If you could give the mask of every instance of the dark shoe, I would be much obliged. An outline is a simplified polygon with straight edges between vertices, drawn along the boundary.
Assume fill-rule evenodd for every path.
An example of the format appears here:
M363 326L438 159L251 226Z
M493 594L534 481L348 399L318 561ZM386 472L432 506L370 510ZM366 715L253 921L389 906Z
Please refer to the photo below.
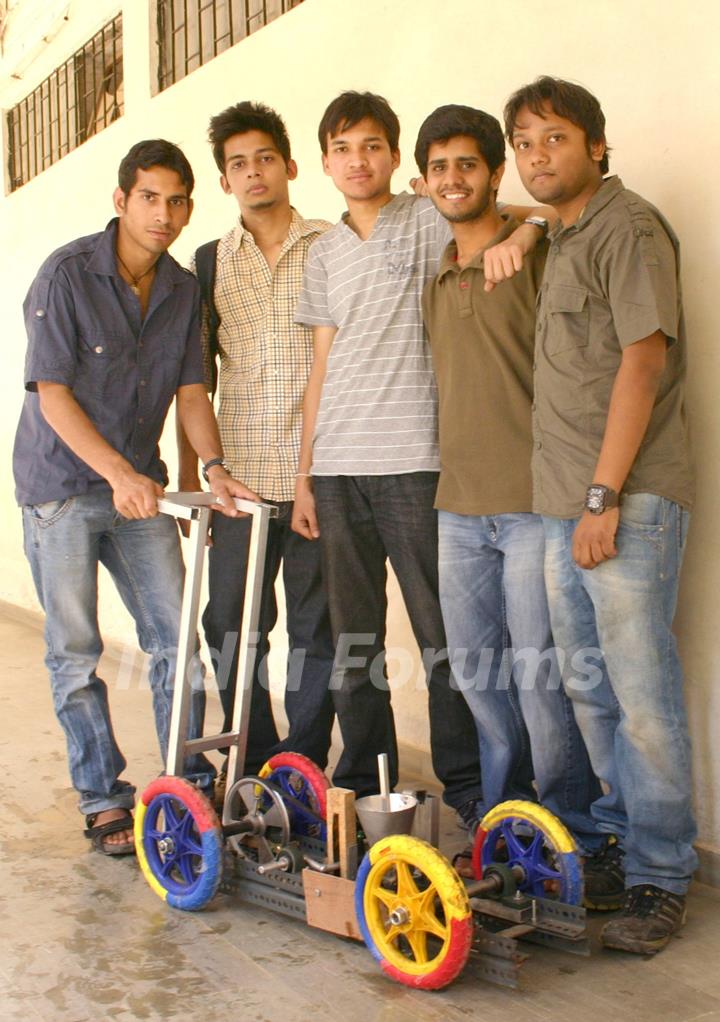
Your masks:
M452 857L451 864L460 878L467 879L475 879L475 876L472 864L473 854L473 846L471 843Z
M85 819L87 826L84 832L85 837L91 841L93 849L105 855L112 856L119 856L135 854L134 838L132 836L121 842L110 842L106 840L108 836L115 833L128 832L133 833L133 817L129 810L123 809L123 815L117 819L96 826L95 821L103 812L88 814Z
M615 911L623 906L625 894L625 875L623 865L623 853L615 835L607 835L599 849L586 857L584 865L584 908L602 911Z
M622 914L606 924L601 932L601 942L606 947L639 954L653 954L665 947L674 933L678 932L686 920L686 910L685 897L648 884L631 887L627 892Z
M458 820L458 824L462 829L467 830L472 836L478 824L485 814L484 809L481 802L471 799L456 808Z

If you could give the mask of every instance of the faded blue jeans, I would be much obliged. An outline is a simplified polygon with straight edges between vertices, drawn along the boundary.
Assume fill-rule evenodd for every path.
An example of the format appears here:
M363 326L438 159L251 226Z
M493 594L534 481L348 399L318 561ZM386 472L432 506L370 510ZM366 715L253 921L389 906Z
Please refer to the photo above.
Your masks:
M572 559L571 544L577 520L543 519L546 537L546 577L553 630L558 649L564 651L564 680L595 771L610 790L592 805L593 815L601 831L616 833L624 850L627 886L649 883L678 894L685 893L698 860L692 845L696 832L692 810L690 749L681 668L671 627L676 605L679 575L690 514L677 504L655 495L642 493L623 497L616 540L617 556L592 570L580 569Z
M480 748L484 802L488 809L509 798L537 798L530 782L535 779L539 801L569 827L585 850L596 846L601 838L590 814L590 804L600 791L574 718L571 704L564 693L552 636L544 580L544 534L541 516L528 513L509 513L492 516L463 515L439 511L439 574L440 598L454 676L476 720Z
M107 685L95 672L103 647L97 623L98 563L105 565L135 622L140 646L150 656L149 677L157 732L163 761L166 757L176 659L184 574L176 522L165 515L139 520L124 519L113 507L111 491L99 488L83 495L23 508L24 543L40 602L45 612L46 657L56 714L66 736L71 780L79 795L79 809L85 815L117 807L132 808L135 788L119 777L127 765L114 736L109 710ZM195 658L189 736L201 733L205 700L200 660ZM185 776L206 788L211 784L215 769L203 755L194 755L185 761Z

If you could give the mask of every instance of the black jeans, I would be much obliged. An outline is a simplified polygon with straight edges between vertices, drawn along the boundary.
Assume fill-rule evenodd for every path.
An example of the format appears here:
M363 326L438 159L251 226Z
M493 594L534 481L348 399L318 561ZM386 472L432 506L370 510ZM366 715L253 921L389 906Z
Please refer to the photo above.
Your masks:
M334 775L334 783L354 789L360 796L378 791L377 754L389 753L391 785L397 783L398 759L393 714L385 675L386 595L386 557L390 562L398 579L413 631L426 665L433 769L445 788L444 801L456 808L471 799L481 799L479 753L476 727L463 695L452 683L438 593L437 515L433 507L438 474L420 472L381 476L315 477L313 482L320 528L323 568L336 651L333 696L345 747Z
M245 772L256 773L269 756L286 749L308 756L322 768L326 766L334 717L333 702L329 689L334 653L326 597L322 583L319 545L304 539L290 530L292 502L278 502L279 517L269 522L256 660L253 681L248 742ZM251 518L233 519L215 514L212 526L213 544L209 552L209 601L203 615L203 627L213 660L225 717L224 730L230 730L238 667L238 640L244 597ZM268 636L278 619L274 585L282 561L286 601L289 659L284 703L289 723L288 737L279 742L269 695L267 672Z

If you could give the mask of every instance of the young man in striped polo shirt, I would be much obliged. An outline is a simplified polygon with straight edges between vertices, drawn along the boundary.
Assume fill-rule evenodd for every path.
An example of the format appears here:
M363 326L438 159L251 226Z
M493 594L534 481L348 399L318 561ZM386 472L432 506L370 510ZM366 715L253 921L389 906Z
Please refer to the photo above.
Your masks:
M392 785L398 781L396 736L385 669L386 557L395 570L427 674L433 766L445 789L445 799L469 825L478 817L481 794L478 746L474 723L461 692L452 684L438 595L436 514L433 507L438 476L436 389L421 316L421 293L447 240L448 229L429 202L406 193L391 195L391 177L399 162L399 120L382 97L351 92L340 95L326 110L319 128L324 168L347 200L348 211L339 224L314 243L309 255L295 320L314 328L315 356L304 403L303 435L292 525L302 536L320 540L334 639L337 645L333 695L345 746L333 780L363 795L378 791L376 754L388 753Z

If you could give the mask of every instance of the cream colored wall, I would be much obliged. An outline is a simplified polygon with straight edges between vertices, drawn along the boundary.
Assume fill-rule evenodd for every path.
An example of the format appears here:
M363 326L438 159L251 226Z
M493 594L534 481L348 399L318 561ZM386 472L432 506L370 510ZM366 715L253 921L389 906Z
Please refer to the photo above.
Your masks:
M422 117L442 102L465 102L498 114L511 89L543 72L580 80L600 97L607 117L613 171L665 211L683 240L685 297L692 357L688 396L699 471L698 502L688 547L678 618L693 736L697 805L702 843L720 848L720 759L713 754L720 741L720 668L714 659L714 644L720 629L720 544L718 527L720 436L716 412L720 373L717 339L720 327L715 290L720 259L720 213L714 176L720 163L720 73L717 57L720 10L714 0L661 4L645 0L608 0L602 5L582 5L563 0L507 0L493 5L465 0L447 6L430 0L310 0L150 101L148 10L143 0L128 0L122 5L125 23L126 113L120 121L16 193L0 201L0 257L5 357L0 389L0 421L5 452L0 510L1 597L25 606L34 606L34 595L21 550L19 519L11 497L10 450L22 393L23 330L19 303L41 259L53 248L78 235L99 229L111 213L110 198L118 159L138 138L161 134L183 145L198 176L194 219L176 246L175 255L183 262L197 244L226 230L234 218L233 204L220 191L204 135L209 115L240 99L260 99L279 109L287 120L300 170L292 199L304 214L337 219L343 204L320 169L315 127L327 101L344 88L372 89L387 96L401 117L403 162L396 181L400 189L414 171L411 150ZM0 82L0 103L9 107L119 8L102 0L67 3L71 19L19 83ZM401 738L412 745L426 744L425 698L411 683L396 693L396 712ZM102 620L106 633L132 641L132 633L110 589L102 592ZM389 645L411 648L412 642L401 603L393 589ZM511 159L503 184L502 198L524 199Z

